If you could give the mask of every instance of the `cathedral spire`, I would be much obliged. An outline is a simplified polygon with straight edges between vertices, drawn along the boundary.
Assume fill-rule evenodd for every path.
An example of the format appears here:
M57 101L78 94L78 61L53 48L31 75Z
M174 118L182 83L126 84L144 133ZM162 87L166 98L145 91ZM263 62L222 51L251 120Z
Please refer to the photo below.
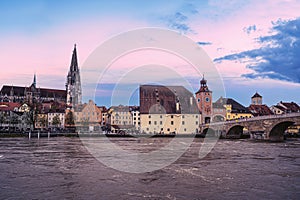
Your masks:
M71 61L70 70L71 71L80 71L78 70L78 66L77 55L76 44L74 44L74 47Z
M36 73L34 73L33 84L36 89Z

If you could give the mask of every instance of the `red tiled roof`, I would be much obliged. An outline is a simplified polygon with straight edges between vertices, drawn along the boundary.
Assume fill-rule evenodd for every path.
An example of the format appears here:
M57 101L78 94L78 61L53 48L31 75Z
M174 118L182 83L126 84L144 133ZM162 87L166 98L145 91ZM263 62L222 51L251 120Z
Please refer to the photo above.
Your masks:
M0 111L14 111L14 108L18 108L22 105L21 104L12 102L1 102L0 105Z
M285 111L287 109L279 105L278 105L273 106L283 111Z
M271 115L275 114L269 109L269 107L265 105L254 105L252 104L248 107L249 111L254 115L252 116L258 116Z
M300 108L299 105L293 102L288 103L290 102L281 102L281 104L287 108L285 109L291 112L300 112Z

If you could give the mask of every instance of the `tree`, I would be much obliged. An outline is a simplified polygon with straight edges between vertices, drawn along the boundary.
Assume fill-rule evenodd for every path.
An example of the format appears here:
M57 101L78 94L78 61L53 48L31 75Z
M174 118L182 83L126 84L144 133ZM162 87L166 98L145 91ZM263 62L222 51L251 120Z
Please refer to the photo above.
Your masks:
M73 112L69 111L66 116L65 120L65 124L71 126L73 126L75 123Z
M53 117L52 124L53 126L58 127L58 125L62 124L61 123L60 119L58 115L56 115Z
M34 110L30 110L29 112L26 112L25 117L25 123L30 126L31 129L33 129L34 122L35 122L34 118L35 118Z
M13 125L14 129L15 127L19 122L20 121L18 116L16 114L12 113L11 120L11 124Z

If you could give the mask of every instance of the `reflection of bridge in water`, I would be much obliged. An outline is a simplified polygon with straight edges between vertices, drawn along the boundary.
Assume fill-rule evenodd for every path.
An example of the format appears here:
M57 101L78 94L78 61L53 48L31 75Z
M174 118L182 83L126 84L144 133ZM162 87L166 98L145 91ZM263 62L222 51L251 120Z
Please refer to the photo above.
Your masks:
M252 138L256 135L261 135L262 139L274 141L279 141L284 139L284 133L287 128L292 125L296 124L300 124L300 113L288 113L290 114L276 115L264 116L256 117L245 119L240 119L232 121L221 122L206 124L201 126L201 132L205 134L217 134L222 136L226 138L241 138L244 132L248 132Z

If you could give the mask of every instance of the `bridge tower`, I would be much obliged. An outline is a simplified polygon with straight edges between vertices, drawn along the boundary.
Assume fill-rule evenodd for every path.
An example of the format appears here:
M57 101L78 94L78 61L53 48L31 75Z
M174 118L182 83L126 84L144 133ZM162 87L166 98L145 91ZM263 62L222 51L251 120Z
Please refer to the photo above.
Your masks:
M202 123L209 123L211 122L212 112L212 91L210 91L207 85L207 80L204 79L204 74L203 77L201 81L200 82L200 89L195 93L198 107L202 117Z

